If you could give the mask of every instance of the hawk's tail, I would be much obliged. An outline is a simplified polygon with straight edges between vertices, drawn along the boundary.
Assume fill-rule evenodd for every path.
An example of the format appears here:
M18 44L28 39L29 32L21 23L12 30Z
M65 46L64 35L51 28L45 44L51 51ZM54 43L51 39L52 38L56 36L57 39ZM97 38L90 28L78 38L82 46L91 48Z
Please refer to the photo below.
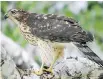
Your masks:
M89 60L93 61L99 65L103 67L103 60L102 60L89 48L86 44L78 43L74 43L78 48L81 52L82 50L82 52L86 58L91 59Z

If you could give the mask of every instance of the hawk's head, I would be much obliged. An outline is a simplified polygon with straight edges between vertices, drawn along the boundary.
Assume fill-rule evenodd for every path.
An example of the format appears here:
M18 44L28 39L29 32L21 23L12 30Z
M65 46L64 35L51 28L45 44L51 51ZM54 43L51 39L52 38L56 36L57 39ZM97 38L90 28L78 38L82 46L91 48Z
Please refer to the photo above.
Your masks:
M21 10L15 9L11 9L5 14L4 18L7 19L8 18L15 22L16 24L20 24L20 22L24 22L22 21L26 20L28 13L28 12Z

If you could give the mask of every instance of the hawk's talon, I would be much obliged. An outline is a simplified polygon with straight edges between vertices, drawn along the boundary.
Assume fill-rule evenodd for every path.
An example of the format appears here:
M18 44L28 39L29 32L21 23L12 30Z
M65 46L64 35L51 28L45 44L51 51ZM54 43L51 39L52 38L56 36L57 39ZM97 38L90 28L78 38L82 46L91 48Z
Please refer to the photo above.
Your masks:
M39 76L43 74L43 70L35 70L37 71L33 71L33 73Z
M49 68L47 69L43 69L44 72L48 72L52 74L53 74L52 69L53 68Z

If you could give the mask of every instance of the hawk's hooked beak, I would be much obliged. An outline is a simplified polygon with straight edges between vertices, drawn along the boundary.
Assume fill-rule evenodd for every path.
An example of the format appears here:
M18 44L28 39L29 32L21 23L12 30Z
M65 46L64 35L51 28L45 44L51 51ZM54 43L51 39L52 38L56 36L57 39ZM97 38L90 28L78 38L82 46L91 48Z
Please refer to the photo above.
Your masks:
M7 19L8 17L8 15L6 13L4 16L4 19Z

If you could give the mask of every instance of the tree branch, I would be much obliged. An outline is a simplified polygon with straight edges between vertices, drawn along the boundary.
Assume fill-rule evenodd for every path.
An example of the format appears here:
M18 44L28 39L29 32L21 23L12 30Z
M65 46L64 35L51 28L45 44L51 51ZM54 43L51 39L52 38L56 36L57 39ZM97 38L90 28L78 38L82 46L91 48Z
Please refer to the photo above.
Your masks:
M45 71L44 72L40 77L40 79L103 79L103 68L98 65L95 63L83 57L78 56L76 57L67 57L67 58L55 63L54 67L53 68L53 74L50 73ZM5 79L22 79L20 78L25 77L25 79L27 78L28 79L39 79L39 77L35 77L33 73L32 74L33 69L29 69L26 71L25 71L22 69L17 68L15 63L9 55L10 54L6 52L10 52L9 50L5 50L6 48L4 47L6 46L2 47L0 54L1 54L1 60L0 64L1 70L0 72L3 73L0 75L4 78L3 79L7 78ZM7 46L6 47L12 46L13 45L12 42L9 41L9 45L5 39L5 41ZM23 75L28 74L32 76L25 76ZM23 52L24 50L23 51L20 47L20 51ZM3 39L2 41L4 42ZM7 37L6 38L7 40ZM18 45L17 46L18 48Z

